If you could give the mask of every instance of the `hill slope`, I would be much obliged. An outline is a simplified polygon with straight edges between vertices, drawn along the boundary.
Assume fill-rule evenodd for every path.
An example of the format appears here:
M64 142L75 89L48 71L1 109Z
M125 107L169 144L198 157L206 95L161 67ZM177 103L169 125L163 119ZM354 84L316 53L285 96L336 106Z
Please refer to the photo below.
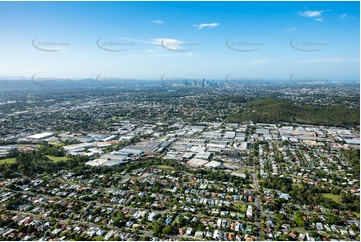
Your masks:
M292 122L308 124L323 125L350 126L348 125L359 125L360 115L359 109L355 108L351 109L339 106L332 106L324 107L300 105L293 104L291 101L278 99L262 99L260 100L252 101L245 104L244 108L238 112L231 113L226 120L229 122L238 122L251 120L255 122L275 123L280 122Z

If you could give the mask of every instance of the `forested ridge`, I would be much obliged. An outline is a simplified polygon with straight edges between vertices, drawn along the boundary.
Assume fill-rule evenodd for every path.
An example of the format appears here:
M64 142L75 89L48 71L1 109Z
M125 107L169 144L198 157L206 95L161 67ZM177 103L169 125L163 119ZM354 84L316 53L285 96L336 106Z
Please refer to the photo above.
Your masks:
M350 108L339 106L326 106L328 107L301 105L297 105L288 100L276 99L261 99L246 103L244 107L237 112L231 113L228 117L228 122L241 122L250 120L256 122L276 123L281 122L292 122L317 125L344 126L359 125L360 115L358 108Z

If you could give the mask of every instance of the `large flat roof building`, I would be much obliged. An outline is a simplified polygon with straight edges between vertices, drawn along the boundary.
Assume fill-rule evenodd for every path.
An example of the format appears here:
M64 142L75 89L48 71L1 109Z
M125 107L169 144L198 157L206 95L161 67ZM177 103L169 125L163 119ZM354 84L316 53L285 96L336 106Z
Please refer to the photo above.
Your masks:
M53 136L54 134L55 133L45 132L43 133L36 134L29 136L28 135L28 139L32 139L39 140L48 138Z
M190 166L193 167L199 167L204 166L207 162L208 164L208 161L203 159L202 159L195 158L190 160L186 163Z

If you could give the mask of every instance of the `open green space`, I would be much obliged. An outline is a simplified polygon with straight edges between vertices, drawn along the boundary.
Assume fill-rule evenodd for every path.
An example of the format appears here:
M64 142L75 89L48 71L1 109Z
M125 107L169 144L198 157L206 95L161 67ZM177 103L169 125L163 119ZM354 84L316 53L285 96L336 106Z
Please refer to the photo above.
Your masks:
M0 159L0 164L12 164L16 162L16 158L8 158L4 159Z
M157 165L156 167L160 169L170 170L174 170L174 168L170 166L166 165Z
M239 169L235 171L237 172L235 173L238 173L243 174L247 172L247 169Z
M333 194L329 193L327 193L322 195L326 198L328 198L334 201L335 202L340 204L341 202L340 196L338 195Z
M51 160L55 162L66 161L70 159L66 157L60 157L48 155L45 156L47 157Z

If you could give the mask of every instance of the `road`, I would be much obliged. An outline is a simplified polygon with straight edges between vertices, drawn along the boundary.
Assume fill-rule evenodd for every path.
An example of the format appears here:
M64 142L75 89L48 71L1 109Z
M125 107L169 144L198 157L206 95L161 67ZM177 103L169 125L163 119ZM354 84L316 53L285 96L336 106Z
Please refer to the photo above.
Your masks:
M252 163L254 164L253 167L252 178L253 182L254 198L254 204L256 208L254 212L256 212L258 213L258 217L255 219L254 224L256 227L257 225L257 235L256 240L258 241L262 240L260 236L259 237L261 230L260 222L261 210L259 196L260 189L258 181L257 176L256 166L254 162Z

